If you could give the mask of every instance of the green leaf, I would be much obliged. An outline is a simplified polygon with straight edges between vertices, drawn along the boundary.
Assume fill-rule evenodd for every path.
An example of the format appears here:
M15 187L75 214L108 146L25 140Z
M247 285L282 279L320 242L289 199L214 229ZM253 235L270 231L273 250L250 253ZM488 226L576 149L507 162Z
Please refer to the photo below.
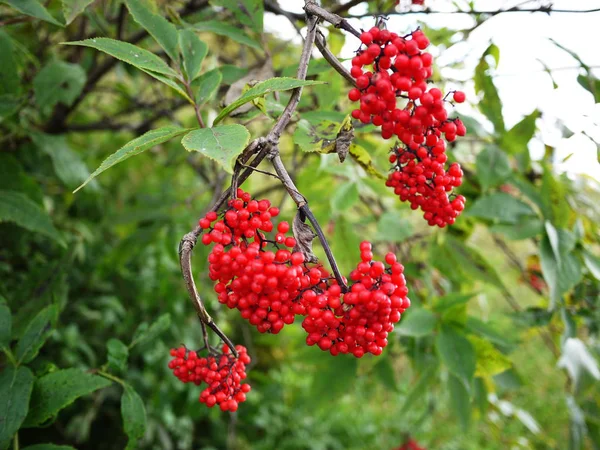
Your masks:
M29 404L35 377L29 368L23 366L19 367L5 366L0 374L0 443L10 440L19 429L29 411Z
M183 58L183 64L188 80L192 81L199 75L202 63L208 52L208 45L201 40L199 38L193 30L189 29L179 30L179 45Z
M467 212L468 216L476 217L511 224L515 224L519 222L522 216L535 216L533 209L527 204L506 193L500 192L479 197Z
M504 224L500 223L492 225L489 230L493 233L502 233L507 239L514 240L523 240L538 236L544 232L544 226L542 220L537 217L529 216L520 216L519 221L513 224Z
M595 103L600 103L600 80L596 78L591 74L586 75L579 75L577 78L578 83L585 89L591 93L594 97Z
M549 221L557 228L568 228L570 219L570 207L567 200L568 196L568 190L564 181L555 177L552 166L548 164L544 164L544 173L542 179L541 193L542 207L544 218Z
M551 244L547 236L542 239L540 246L540 260L544 279L548 285L550 290L551 309L553 309L564 294L570 291L583 277L581 264L577 258L568 248L568 244L563 243L565 238L560 236L565 230L558 230L559 234L560 258L560 262L556 257Z
M398 333L401 335L415 337L423 337L432 334L438 322L438 318L430 311L426 309L413 307L408 310L408 313L403 314L400 324L396 327Z
M11 37L4 31L0 30L0 53L2 56L3 62L0 66L0 95L4 96L6 94L19 94L21 89L20 80L17 69L18 67L14 57L14 46Z
M41 5L39 1L35 0L1 0L0 3L4 3L24 14L30 16L40 19L61 27L64 25L58 21L49 13L45 7Z
M180 84L165 76L160 74L143 69L139 69L143 72L155 79L170 87L186 99L193 105L193 100L189 96Z
M234 14L235 18L243 24L248 26L257 33L262 33L263 29L263 24L264 8L262 0L211 0L210 3L215 5L224 7L230 10Z
M189 151L196 151L209 158L214 160L223 167L226 172L232 174L235 161L247 145L250 138L250 134L244 126L237 124L210 128L206 128L195 130L187 134L182 140L183 146Z
M414 228L411 222L404 217L400 212L391 210L386 212L381 215L377 223L377 233L374 238L374 241L379 242L400 243L405 241L414 234Z
M0 190L0 223L8 221L16 224L32 232L42 234L53 239L62 245L64 245L63 239L52 223L47 213L37 204L30 199L25 195L19 192L4 190Z
M65 135L51 135L35 132L31 132L31 137L36 146L51 157L55 172L60 179L69 187L77 186L83 182L89 177L90 173L87 167L78 154L70 148Z
M498 186L510 176L512 172L508 158L504 152L495 146L489 146L478 154L476 164L476 173L483 190L488 190L489 188Z
M178 42L178 35L176 27L162 16L154 13L148 9L145 5L138 0L126 0L127 6L135 21L143 27L159 44L165 51L170 58L175 61L179 61Z
M377 178L383 180L387 179L387 176L377 169L373 163L372 159L368 152L364 148L360 146L355 144L350 145L349 153L354 161L362 167L368 174Z
M74 45L95 48L135 67L170 76L176 77L177 73L172 69L160 58L154 54L146 50L129 43L108 38L99 37L80 41L64 42L63 45Z
M463 305L469 302L475 295L474 293L464 294L452 293L447 295L440 297L433 301L432 309L436 312L443 313L454 307L459 305Z
M121 412L124 430L128 437L128 441L126 449L133 449L137 448L137 443L144 435L147 423L145 406L142 400L135 390L129 385L125 385L121 400Z
M0 304L0 350L4 347L8 348L11 340L12 326L12 319L11 312L8 306L4 304ZM0 443L2 440L0 438Z
M107 343L107 357L109 366L115 370L122 372L126 370L128 361L129 351L128 347L121 341L115 338L111 338Z
M502 106L500 98L491 76L488 72L490 68L489 64L485 58L489 55L498 56L498 48L492 43L482 56L479 63L476 68L474 77L476 93L482 97L479 103L479 108L484 115L494 124L495 131L498 135L503 134L505 130L505 126L502 114Z
M160 316L152 325L148 327L148 324L144 322L138 327L134 333L133 339L129 345L129 349L140 343L154 339L168 329L171 325L171 317L169 313L165 313Z
M149 131L143 135L131 141L107 158L102 163L88 178L85 182L74 191L74 193L82 188L101 173L119 163L133 156L135 156L159 144L161 144L173 138L189 131L191 129L171 126L167 126L158 129Z
M63 13L67 26L79 15L85 10L87 6L91 4L95 0L61 0L62 4Z
M587 250L583 249L583 256L584 262L587 268L593 277L600 281L600 259Z
M255 99L276 91L283 91L311 85L322 84L322 82L307 80L300 80L292 78L272 78L257 84L246 92L236 100L223 109L215 119L213 123L213 126L218 123L239 107Z
M309 119L306 118L299 121L293 136L293 140L295 144L299 145L302 150L306 152L310 152L317 151L323 153L331 153L323 150L333 142L334 142L340 130L340 123L330 120L325 119L321 120Z
M460 379L452 375L450 375L448 379L448 389L450 393L450 402L453 409L460 421L460 423L464 431L467 431L470 425L471 415L471 409L469 393L464 384Z
M474 347L468 339L461 333L449 326L443 325L441 330L436 338L436 348L441 360L451 373L460 379L467 390L469 390L475 373L476 365L476 356Z
M533 138L536 130L536 121L540 116L540 112L536 110L523 119L507 132L501 135L498 143L508 153L516 156L519 163L519 167L522 172L526 171L529 165L530 158L528 146L529 141Z
M431 365L426 370L422 371L419 378L416 383L413 383L412 389L408 392L403 405L399 413L399 417L401 417L411 409L415 407L415 405L420 403L419 401L428 391L431 384L435 378L435 375L437 370L437 366Z
M77 99L85 84L86 80L86 74L82 67L76 64L72 64L61 61L51 61L40 71L37 74L33 81L36 103L44 114L49 114L57 103L61 103L69 106Z
M42 444L36 444L25 448L22 450L76 450L75 448L70 446L64 445L58 445L49 443L46 443Z
M338 187L334 192L330 199L330 203L332 210L332 214L338 214L348 209L357 203L359 199L359 194L357 184L354 182L347 182Z
M87 395L99 389L109 386L112 382L102 377L88 373L79 369L72 368L61 370L47 374L36 380L33 390L29 413L24 424L25 427L34 427L42 424L57 414L62 409L69 405L78 398L82 396Z
M502 349L507 351L513 348L515 344L515 338L508 334L496 330L493 326L474 317L469 316L466 322L466 328L469 332L474 333L488 340Z
M219 69L214 69L203 74L194 81L192 85L192 88L195 93L195 100L198 105L201 105L210 100L221 84L223 77Z
M490 377L501 373L509 369L512 365L510 359L494 347L492 343L485 339L471 335L468 338L475 350L476 356L476 365L475 376L482 377Z
M227 37L239 43L253 48L261 52L263 51L262 45L257 41L251 38L237 27L232 26L219 21L206 21L204 22L199 22L193 25L195 30L200 31L210 32Z
M58 317L58 309L57 305L50 305L39 312L29 323L22 336L18 342L15 351L16 359L21 363L27 363L33 360L49 336Z

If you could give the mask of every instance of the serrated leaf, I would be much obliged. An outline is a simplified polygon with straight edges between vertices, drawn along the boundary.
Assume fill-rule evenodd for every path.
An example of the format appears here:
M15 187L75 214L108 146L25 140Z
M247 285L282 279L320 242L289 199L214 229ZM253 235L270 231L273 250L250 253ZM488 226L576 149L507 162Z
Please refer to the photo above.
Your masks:
M476 365L476 356L474 347L466 337L451 327L443 325L436 338L436 348L441 360L451 373L455 375L464 385L467 390L469 390L475 373Z
M231 113L241 106L255 99L277 91L283 91L311 85L323 84L322 82L307 80L300 80L293 78L272 78L257 84L246 92L236 100L223 109L215 119L213 123L213 126L217 124Z
M0 190L0 223L5 222L12 222L21 227L33 232L42 234L53 239L62 245L64 245L63 239L52 223L47 213L37 204L30 199L25 195L19 192L4 190Z
M57 20L49 13L45 7L41 5L39 1L35 0L1 0L0 3L4 3L24 14L30 16L43 20L58 26L63 27L64 25Z
M189 128L182 128L171 126L167 126L158 129L149 131L143 135L131 141L107 158L102 163L88 178L85 182L74 191L74 193L81 189L93 179L106 170L123 161L131 157L139 154L151 148L156 145L163 143L190 130Z
M183 58L183 65L189 81L192 81L199 75L202 63L208 52L208 45L201 40L200 39L193 30L189 29L179 30L179 45Z
M195 130L187 134L182 140L182 145L189 151L196 151L207 157L216 161L227 172L232 174L235 161L247 145L250 138L250 134L244 126L237 124L210 128L206 128Z
M512 365L510 359L493 346L493 344L487 340L471 335L468 338L475 350L476 358L476 365L475 376L482 377L490 377L508 370Z
M176 77L177 73L167 65L164 61L154 54L146 50L129 43L108 38L97 37L80 41L64 42L63 45L72 45L90 47L104 52L114 57L135 67L170 76Z
M253 48L261 52L263 51L261 44L257 41L251 38L238 28L219 21L207 21L203 22L199 22L193 25L194 29L201 31L210 32L227 37L239 43Z
M121 400L121 412L124 430L128 437L128 441L126 449L133 449L137 448L137 443L144 435L146 428L146 412L144 404L142 400L135 390L129 385L125 385Z
M479 197L466 213L469 216L498 221L504 223L514 224L520 221L522 216L534 216L536 215L532 208L527 204L504 192L499 192Z
M42 310L31 320L17 344L15 351L15 355L19 363L27 363L33 360L51 333L53 322L57 321L58 313L58 307L55 305L50 305Z
M61 61L50 61L43 69L38 72L33 81L36 104L45 114L49 114L55 105L59 103L69 106L75 101L81 92L86 82L86 74L81 66Z
M476 162L476 173L483 190L498 186L500 184L510 176L512 172L508 158L504 152L495 146L489 146L478 154Z
M448 389L450 394L451 406L458 417L463 430L467 431L470 425L471 415L471 409L469 392L462 381L457 377L450 375L448 378Z
M99 389L109 386L112 382L102 377L88 373L79 369L72 368L61 370L47 374L36 380L32 394L29 413L24 423L24 427L33 427L42 424L55 415L62 409L69 405L78 398L82 396L87 395Z
M0 374L0 443L10 440L19 429L28 413L30 398L34 382L34 378L33 374L29 368L23 366L19 367L5 366Z
M192 83L192 88L195 93L195 100L197 105L201 105L210 100L221 84L223 77L219 69L214 69L201 75Z
M61 0L64 18L67 26L79 15L85 10L87 6L94 2L94 0Z
M224 7L230 10L241 23L248 26L257 33L262 33L263 29L263 24L264 8L262 0L211 0L210 3L215 5Z
M498 48L492 43L482 56L479 63L476 68L474 77L475 85L475 91L482 97L478 106L482 113L491 121L495 128L495 132L499 135L505 132L505 126L502 114L502 104L492 78L489 72L490 67L486 59L487 55L498 55Z
M187 100L193 105L193 101L186 92L180 84L173 80L163 75L150 71L143 69L139 69L143 72L155 79L170 87Z
M430 311L423 308L413 308L408 309L408 313L403 314L400 324L396 328L397 332L401 335L415 337L423 337L432 334L439 319Z
M4 347L8 348L11 340L12 326L12 319L11 312L8 306L4 304L0 304L0 350Z
M165 313L160 316L157 320L153 322L151 326L146 323L142 323L136 330L134 334L133 338L129 346L129 349L136 345L155 338L168 329L171 325L171 317L169 313Z
M135 21L143 27L160 45L171 59L175 61L179 61L178 43L178 36L176 27L162 16L152 12L143 4L138 0L126 0L127 6Z
M128 347L121 341L115 338L111 338L107 343L107 359L110 367L122 372L126 370L128 361L129 351Z

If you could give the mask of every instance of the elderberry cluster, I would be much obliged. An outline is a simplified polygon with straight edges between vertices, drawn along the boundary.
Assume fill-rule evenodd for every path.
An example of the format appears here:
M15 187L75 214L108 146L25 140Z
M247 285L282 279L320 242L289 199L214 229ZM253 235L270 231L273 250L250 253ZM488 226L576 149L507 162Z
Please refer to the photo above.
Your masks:
M427 79L431 76L433 59L431 54L424 51L430 42L423 32L418 30L402 37L385 29L374 27L370 30L362 33L360 38L366 48L361 49L352 61L351 75L356 79L356 87L349 92L350 101L360 101L360 108L352 112L353 117L363 122L381 126L382 137L386 139L397 136L401 143L392 149L390 161L394 166L386 184L393 189L402 201L408 201L413 209L421 208L429 225L442 227L453 223L464 208L465 199L461 196L451 197L453 188L462 185L462 169L455 162L446 171L446 143L466 134L466 128L459 118L449 119L446 107L448 100L438 88L428 88ZM454 90L452 97L456 103L465 102L465 93ZM404 107L398 108L398 98L406 99Z
M374 261L370 243L364 241L360 247L362 261L350 275L351 285L348 292L342 292L342 288L321 264L306 264L303 253L287 249L296 246L296 239L285 234L290 230L287 222L279 222L274 239L269 239L265 233L276 229L271 219L280 213L266 200L257 201L239 188L236 199L230 201L228 209L220 216L211 212L199 222L206 233L201 241L206 245L214 244L209 256L209 277L216 282L215 289L220 302L240 311L241 315L261 332L279 333L285 324L292 324L297 315L305 316L302 326L308 334L307 345L316 345L333 355L350 353L359 358L368 352L378 356L387 344L387 336L410 303L402 266L391 253L386 256L387 268L383 262Z
M246 377L246 366L251 361L246 348L240 345L236 346L239 355L236 359L230 352L227 346L223 344L222 353L216 353L209 351L208 357L199 357L196 351L190 351L183 346L176 349L171 349L170 353L173 358L168 365L178 379L185 383L192 383L199 385L204 382L208 385L200 394L199 401L210 407L218 405L222 411L234 411L238 410L238 404L246 400L246 395L251 389L250 385L241 383Z

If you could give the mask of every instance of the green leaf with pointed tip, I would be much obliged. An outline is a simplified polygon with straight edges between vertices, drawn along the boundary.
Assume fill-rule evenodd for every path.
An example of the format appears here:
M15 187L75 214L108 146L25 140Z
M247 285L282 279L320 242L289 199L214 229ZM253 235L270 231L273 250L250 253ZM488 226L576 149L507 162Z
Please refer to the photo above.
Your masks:
M505 126L502 114L502 104L497 89L489 72L490 67L486 57L489 55L495 56L497 62L498 48L492 43L482 56L479 63L476 68L474 77L475 85L475 91L482 97L479 103L479 108L484 115L491 121L495 128L495 132L499 135L505 133Z
M189 97L186 91L184 91L183 87L175 81L163 75L144 69L139 69L143 72L155 79L170 87L178 93L192 104L193 104L193 100Z
M179 45L183 58L183 63L185 71L189 80L192 81L199 75L202 63L208 52L208 45L201 40L192 29L179 30Z
M542 234L544 230L544 226L542 222L538 217L528 216L521 216L518 222L513 224L495 224L490 227L490 231L494 233L502 233L507 239L514 240L522 240L531 238Z
M175 61L179 61L178 43L178 35L176 27L162 16L154 13L148 9L145 5L138 0L126 0L127 6L135 21L148 31L151 36L157 41L171 59Z
M1 0L0 3L4 3L24 14L30 16L43 20L58 26L63 27L64 25L57 20L49 13L45 7L41 5L39 1L35 0Z
M512 173L509 160L505 153L495 146L489 146L478 154L476 162L476 173L483 190L486 190L492 187L496 187L508 178Z
M0 190L0 223L5 222L12 222L23 228L33 232L42 234L53 239L62 245L64 245L63 239L52 223L47 213L37 204L24 194L19 192L4 190Z
M30 369L24 366L19 367L5 366L0 374L0 443L9 441L18 430L28 414L30 399L34 382L34 376Z
M519 222L523 216L537 216L530 206L522 201L504 192L498 192L487 195L478 198L465 215L511 224L515 224Z
M203 22L198 22L192 26L198 31L210 32L227 37L241 44L246 45L262 52L263 48L259 42L251 38L237 27L232 26L219 21L207 21Z
M68 25L89 6L95 0L61 0L63 13L67 25Z
M436 338L436 348L441 360L451 373L455 375L464 385L467 390L469 390L475 373L476 365L476 355L474 347L468 339L461 333L449 326L444 325Z
M99 376L75 368L71 368L49 373L36 380L32 394L29 413L24 423L24 427L34 427L42 424L57 414L62 409L69 405L78 398L82 396L87 395L97 390L111 385L111 381Z
M133 449L137 448L137 443L144 435L147 423L145 406L142 400L135 390L129 385L125 385L121 400L121 412L124 430L128 437L128 441L126 449Z
M494 347L492 343L485 339L471 335L468 338L475 350L476 358L476 365L475 376L482 377L490 377L508 370L512 365L510 359Z
M107 359L110 367L116 370L121 372L126 370L128 361L129 353L129 349L121 340L114 338L110 338L107 343Z
M371 157L367 151L362 147L355 144L350 145L349 153L353 160L363 168L368 174L382 180L388 179L386 175L376 168Z
M108 38L103 38L99 37L80 41L64 42L63 45L72 45L90 47L104 52L114 57L135 67L170 76L176 77L177 73L172 69L160 58L154 54L146 50L129 43Z
M448 379L448 389L450 393L450 400L451 405L459 419L462 427L464 431L467 431L470 425L471 415L471 409L469 392L459 378L452 375L450 375Z
M232 174L234 165L236 159L242 152L249 142L250 134L244 126L237 124L210 128L206 128L195 130L187 134L182 140L183 146L189 151L196 151L209 158L214 160L223 167L226 172Z
M102 163L90 176L85 182L74 191L74 193L82 188L101 173L119 163L131 157L139 154L157 145L165 142L190 130L189 128L182 128L171 126L167 126L154 130L152 130L137 138L131 141L107 158Z
M323 84L323 82L307 80L301 80L293 78L279 78L275 77L264 81L257 84L246 92L236 100L223 109L215 119L213 123L213 126L218 123L239 107L259 97L262 97L270 93L278 91L283 91L311 85Z
M4 304L0 304L0 350L4 347L8 347L10 343L11 339L12 327L12 319L11 312L8 306Z
M403 314L400 324L396 328L398 333L402 335L414 337L423 337L432 334L438 321L438 319L435 314L428 310L423 308L410 308L407 314Z
M52 330L52 325L56 322L58 315L58 309L57 305L51 305L40 311L31 321L26 328L24 333L18 342L15 351L15 355L19 363L27 363L33 360L49 336Z
M527 116L505 133L503 133L497 143L509 154L515 155L519 164L519 168L523 173L528 169L530 158L528 144L535 134L536 128L536 121L540 116L540 112L536 110Z
M201 75L192 83L192 88L195 93L195 100L197 105L201 105L210 100L221 84L223 76L219 69L214 69Z

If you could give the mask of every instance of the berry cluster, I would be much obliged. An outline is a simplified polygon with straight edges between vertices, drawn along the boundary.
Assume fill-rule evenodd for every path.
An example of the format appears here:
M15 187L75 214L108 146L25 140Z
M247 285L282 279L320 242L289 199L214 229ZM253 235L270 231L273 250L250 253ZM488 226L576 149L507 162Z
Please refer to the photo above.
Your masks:
M446 170L446 142L453 142L458 136L465 136L466 128L459 118L449 119L446 107L448 100L438 88L428 88L427 79L432 75L433 55L423 51L429 46L429 40L420 29L402 37L385 29L374 27L370 30L362 33L360 38L366 48L361 49L352 61L351 75L356 79L356 87L349 92L350 101L360 101L360 108L352 112L353 117L363 122L381 126L383 138L388 139L397 136L401 144L393 148L390 160L394 165L394 170L388 178L387 185L393 188L402 201L408 201L413 209L421 208L429 225L442 227L453 223L464 207L464 198L460 196L450 199L449 194L462 183L462 170L458 164L453 164ZM465 101L465 93L454 90L452 99L459 104ZM398 107L397 98L407 99L403 109Z
M211 353L206 357L199 357L197 352L188 350L183 346L176 349L172 349L170 353L173 358L168 365L178 379L185 383L191 382L199 386L203 382L209 385L200 393L199 401L210 407L217 405L224 411L234 411L238 410L238 404L246 400L246 395L251 389L250 385L241 383L246 377L245 366L251 362L245 347L241 346L235 346L240 356L236 359L229 351L228 347L224 345L221 353Z
M391 253L386 256L387 268L383 262L374 261L370 243L364 241L360 247L362 261L350 275L351 285L346 294L321 264L308 265L302 253L279 247L295 247L296 239L285 235L290 230L287 222L278 223L274 239L268 239L265 233L276 229L271 219L280 213L266 200L257 201L239 188L236 199L230 201L228 209L220 216L212 212L200 221L200 226L207 231L201 241L207 245L214 244L209 256L209 277L216 282L215 289L220 302L240 311L241 315L262 332L279 333L285 324L293 323L296 315L305 316L303 327L308 333L307 344L317 346L333 355L350 353L359 358L368 352L378 356L387 344L387 336L410 303L402 266Z

